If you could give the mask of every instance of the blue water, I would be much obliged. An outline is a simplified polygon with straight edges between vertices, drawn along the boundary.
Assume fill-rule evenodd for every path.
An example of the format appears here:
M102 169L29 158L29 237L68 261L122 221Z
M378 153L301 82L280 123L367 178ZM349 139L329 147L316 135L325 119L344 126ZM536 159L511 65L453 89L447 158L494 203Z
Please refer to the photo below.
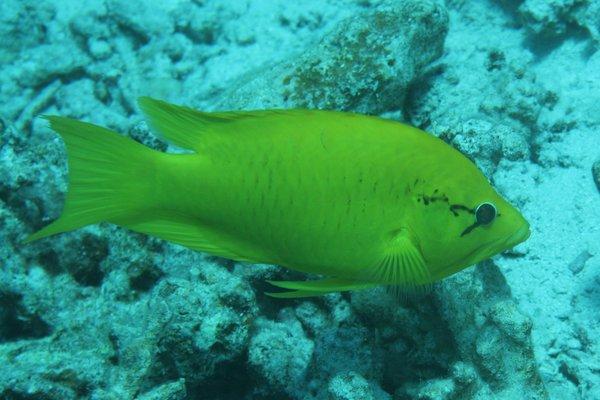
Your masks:
M485 0L341 0L265 1L183 0L136 2L119 0L61 1L4 0L0 4L0 399L538 399L599 399L600 395L600 5L597 1ZM67 189L67 159L63 144L40 115L61 115L108 127L159 151L182 152L151 133L136 103L139 96L151 96L206 111L276 108L316 108L358 112L409 123L445 140L475 162L498 192L521 211L532 228L528 241L439 282L430 291L399 295L381 288L295 300L270 299L268 280L302 280L315 277L267 264L251 265L205 254L102 222L26 245L24 238L60 216Z

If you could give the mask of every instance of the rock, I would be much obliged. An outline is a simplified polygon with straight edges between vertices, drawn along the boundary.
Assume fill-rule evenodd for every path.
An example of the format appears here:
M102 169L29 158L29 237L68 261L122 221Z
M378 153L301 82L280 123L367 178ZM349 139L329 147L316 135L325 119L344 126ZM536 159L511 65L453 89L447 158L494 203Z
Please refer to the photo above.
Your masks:
M412 398L416 398L426 400L448 400L455 398L456 390L454 381L451 379L437 379L435 380L429 380L418 386L418 389L407 393Z
M90 62L89 58L83 52L76 50L67 52L63 52L64 44L50 44L37 47L35 52L30 53L21 61L22 65L16 78L23 87L39 87L47 84L55 80L71 80L77 75L81 73L86 65Z
M293 391L304 379L313 356L314 343L307 338L299 321L291 318L281 322L270 321L262 318L256 321L256 333L251 339L248 350L248 361L252 369L274 389L285 392Z
M328 387L330 398L332 400L375 400L374 394L367 380L358 374L353 372L349 372L347 373L338 374L330 380Z
M0 62L4 63L14 58L21 51L35 46L44 41L48 27L49 22L53 19L56 13L54 5L50 2L38 2L15 0L5 0L0 3L0 37L11 39L5 41L0 49Z
M519 14L525 23L528 29L535 34L550 37L556 37L565 35L570 26L577 25L586 30L597 45L600 43L600 4L595 1L561 0L525 0L518 8Z
M600 160L599 160L595 162L592 167L592 173L593 179L599 192L600 192Z
M295 309L295 314L296 316L308 333L314 336L322 332L322 329L326 327L329 323L326 313L313 303L307 301L302 303L297 307Z
M476 382L478 378L477 372L474 366L470 363L459 361L452 365L452 375L458 389L463 389L467 388L472 384Z
M487 390L486 386L493 388L501 387L506 396L514 395L534 399L547 399L547 393L537 369L530 335L531 321L519 311L510 295L510 291L503 276L498 269L490 260L481 264L474 270L466 270L443 281L436 295L441 312L453 335L457 345L457 349L462 359L471 363L480 371L476 387L483 392Z
M436 127L435 134L439 135L445 140L477 163L478 167L482 169L486 176L492 176L501 160L506 159L514 161L528 159L530 155L530 145L527 140L528 135L526 131L504 125L495 125L485 120L471 119L452 127Z
M441 55L448 26L448 17L444 8L434 1L412 1L400 2L394 6L345 20L318 45L294 59L266 69L260 73L243 77L235 87L223 96L224 100L218 108L278 108L299 107L344 110L376 114L400 109L410 84L422 74L425 67Z
M569 268L574 275L576 275L581 272L584 268L586 264L586 263L592 256L587 250L583 250L568 266Z
M83 285L94 286L98 286L101 284L105 274L101 266L102 261L107 257L109 249L108 240L105 238L89 234L85 234L75 243L67 243L63 257L59 256L57 260L57 265L63 265L69 274L79 283Z
M387 292L384 287L379 287L371 290L364 290L352 292L351 297L351 303L355 312L370 326L376 326L389 323L394 318L394 314L398 313L398 306L397 301L394 296Z
M596 47L600 46L600 3L596 1L583 2L580 7L574 9L574 16L578 24L586 29L587 29L595 43Z
M107 0L108 16L118 24L124 27L130 32L129 37L139 45L148 42L151 37L161 35L171 35L174 29L174 22L170 15L174 7L169 3L158 1L149 1L138 7L135 4L125 0Z
M512 300L499 301L495 303L489 311L489 316L494 323L495 323L506 336L524 347L531 346L531 332L532 324L531 319L520 312L515 302Z
M469 60L453 61L437 76L432 87L426 85L414 87L415 100L407 111L413 124L432 133L451 144L473 160L490 179L502 160L525 161L539 156L536 152L547 138L539 134L538 120L541 114L552 109L558 100L558 95L540 84L527 59L511 55L510 50L500 47L493 46L481 51L477 59L480 63ZM495 67L485 73L481 73L481 69L489 69L490 60L504 60L494 62ZM474 76L482 76L486 79L475 79Z
M46 243L42 243L37 245L39 253L36 258L39 263L45 268L47 272L53 275L66 272L80 285L97 287L101 285L105 276L102 264L107 257L109 252L109 243L106 237L91 234L88 232L83 231L70 235L63 235L58 239L53 247L48 247Z
M147 291L151 289L164 275L163 271L156 265L149 261L138 261L131 264L127 267L127 273L129 280L130 287L135 290L142 291Z
M172 278L161 283L156 289L162 301L166 303L172 316L168 323L161 330L158 351L147 379L152 382L158 382L174 374L185 379L187 386L202 394L202 384L233 362L237 362L248 346L250 338L250 327L254 316L257 311L254 298L242 282L216 266L206 265L203 271L209 283L194 283L184 280ZM245 297L235 304L225 305L222 301L222 295L235 296L239 298L239 294L230 291L240 292ZM225 381L214 380L213 385L228 385Z
M27 309L23 302L22 295L0 287L0 343L28 339L42 338L48 336L52 331L51 326L39 315Z
M328 327L315 339L315 362L318 367L319 375L326 377L334 376L341 372L353 371L369 379L379 380L384 374L384 358L375 338L371 336L368 329L358 324L351 324L343 327Z
M176 381L163 384L159 386L154 388L148 392L136 397L136 400L185 400L187 397L187 393L184 380L181 379Z
M0 196L7 208L17 216L21 222L31 230L38 229L45 224L47 220L59 216L63 194L66 189L66 183L63 174L53 166L60 165L64 167L65 161L60 159L64 154L58 143L52 142L48 131L40 131L35 137L29 138L12 124L8 120L4 120L4 131L0 138Z
M570 17L573 9L577 7L577 0L525 0L519 7L519 13L525 22L527 27L534 33L550 36L560 36L566 32L569 22L573 22Z

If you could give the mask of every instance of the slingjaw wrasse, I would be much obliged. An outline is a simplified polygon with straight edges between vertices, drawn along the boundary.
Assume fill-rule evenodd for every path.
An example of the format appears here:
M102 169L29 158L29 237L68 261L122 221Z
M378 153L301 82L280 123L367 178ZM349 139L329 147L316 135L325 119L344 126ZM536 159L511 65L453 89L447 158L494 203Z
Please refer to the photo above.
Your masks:
M189 151L188 155L160 153L107 129L87 123L56 116L45 117L66 143L69 167L69 189L61 218L29 237L29 241L103 221L180 244L194 250L241 261L278 264L295 270L325 275L324 280L300 282L270 282L291 291L271 294L277 297L301 297L389 284L407 288L427 285L522 242L529 236L528 224L519 212L498 195L474 164L446 143L416 128L379 118L340 112L309 110L277 110L205 113L143 97L138 103L155 131L174 144Z

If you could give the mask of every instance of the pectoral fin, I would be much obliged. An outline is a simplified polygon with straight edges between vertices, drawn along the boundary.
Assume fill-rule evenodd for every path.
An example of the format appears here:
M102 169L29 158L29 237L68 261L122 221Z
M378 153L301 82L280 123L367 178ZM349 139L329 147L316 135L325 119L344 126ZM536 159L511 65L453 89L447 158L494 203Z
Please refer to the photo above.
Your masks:
M424 259L414 242L408 230L402 229L394 234L387 244L385 244L381 259L365 270L365 274L362 280L373 282L384 285L394 285L410 289L416 286L427 285L431 283L433 279Z
M319 296L334 292L366 289L377 286L377 284L367 283L335 278L327 278L325 279L310 281L268 281L271 285L281 288L291 290L286 292L272 292L266 293L268 296L278 298L298 298Z

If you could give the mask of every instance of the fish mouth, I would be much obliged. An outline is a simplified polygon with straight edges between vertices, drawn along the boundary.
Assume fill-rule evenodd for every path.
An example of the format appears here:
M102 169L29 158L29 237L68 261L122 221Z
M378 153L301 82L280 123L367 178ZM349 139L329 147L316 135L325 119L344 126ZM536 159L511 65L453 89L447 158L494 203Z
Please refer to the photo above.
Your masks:
M529 238L530 234L529 224L525 223L518 228L513 234L506 239L505 244L506 248L511 248L522 242L523 242Z
M457 271L468 266L478 263L515 246L520 243L528 239L530 235L530 228L528 223L524 222L522 225L506 238L497 240L493 242L485 243L476 248L460 260L455 263L450 264L440 269L433 277L434 281L448 275L447 271L452 270Z
M475 264L491 257L501 252L509 249L526 240L530 235L529 223L525 222L507 238L498 240L494 242L483 244L475 249L465 257L465 260L471 259L470 265Z

